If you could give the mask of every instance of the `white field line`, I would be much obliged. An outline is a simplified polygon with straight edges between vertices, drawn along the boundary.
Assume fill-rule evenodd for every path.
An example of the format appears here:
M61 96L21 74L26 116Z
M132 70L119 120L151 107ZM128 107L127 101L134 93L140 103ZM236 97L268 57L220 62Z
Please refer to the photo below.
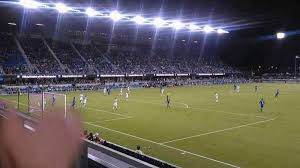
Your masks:
M130 119L134 117L125 117L123 118L117 118L113 119L101 120L94 122L85 122L88 123L93 124L105 122L116 121Z
M117 133L122 135L126 135L126 136L135 138L146 142L150 142L150 143L158 145L171 149L184 153L186 153L200 158L208 160L214 162L224 165L225 165L236 168L240 168L240 167L235 165L218 160L208 157L198 154L187 151L177 148L167 145L150 140L133 135L116 130L105 127L98 125L90 123L85 123L85 124L96 127L100 128Z
M101 112L110 114L119 116L124 117L132 117L130 116L121 114L108 111L104 110L97 109L85 107L87 109L88 109Z
M242 116L253 117L265 119L269 119L267 117L261 116L257 116L246 114L239 113L235 113L223 111L214 110L203 108L198 108L190 107L190 106L187 108L199 110L209 111L217 113L221 113L233 115ZM164 104L158 103L149 102L137 100L131 100L131 101L143 103L148 104L156 105L165 106ZM184 108L182 107L176 106L179 108Z
M176 142L180 141L194 138L203 136L208 135L214 134L218 133L232 130L241 128L251 126L260 124L270 122L275 120L279 117L275 117L277 118L274 118L266 120L256 122L242 125L228 128L209 132L196 135L183 138L171 140L172 141L162 142L162 144L166 144L174 142Z

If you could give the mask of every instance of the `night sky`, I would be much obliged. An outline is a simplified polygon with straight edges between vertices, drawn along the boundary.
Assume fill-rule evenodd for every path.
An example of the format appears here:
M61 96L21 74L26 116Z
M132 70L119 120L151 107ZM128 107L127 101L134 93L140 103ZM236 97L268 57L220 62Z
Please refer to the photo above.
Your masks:
M107 0L96 0L92 1L80 0L65 0L64 3L74 6L93 6L108 10L117 9L124 13L139 13L141 10L145 16L150 17L156 16L160 13L165 18L180 18L184 21L189 22L193 21L208 24L225 25L230 32L222 41L218 49L218 53L223 61L236 66L243 67L254 68L258 66L273 66L284 71L290 70L292 71L295 55L300 55L300 22L299 1L276 1L262 0L258 1L250 0L213 0L209 1L199 0L139 0L121 0L117 1ZM21 23L22 18L22 8L7 6L2 4L0 8L0 31L9 31L6 23L11 22ZM56 18L57 14L39 11L32 14L30 20L32 24L37 22L49 25L49 31L51 31L56 23ZM74 19L67 18L63 21L68 25L77 25L78 30L83 30L86 18L78 16ZM277 40L274 35L279 31L287 32L287 39Z

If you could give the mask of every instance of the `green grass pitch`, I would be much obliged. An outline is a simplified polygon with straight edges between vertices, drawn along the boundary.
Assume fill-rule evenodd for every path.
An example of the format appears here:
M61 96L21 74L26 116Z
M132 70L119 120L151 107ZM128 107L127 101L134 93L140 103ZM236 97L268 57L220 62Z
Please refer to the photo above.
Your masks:
M171 96L171 109L167 109L165 103L165 97L160 96L160 89L132 89L127 103L124 96L119 97L119 90L114 90L111 96L104 96L102 92L84 92L88 97L88 105L84 108L78 106L85 128L90 131L100 133L101 137L107 140L124 146L133 149L140 145L144 153L158 158L179 166L188 168L211 167L217 168L226 167L267 168L300 167L300 85L292 84L257 84L259 88L258 93L253 92L255 84L241 85L241 93L234 93L232 85L167 88L165 92ZM118 111L112 111L113 100L117 95L120 99ZM266 104L264 112L260 112L258 102L262 96L265 100ZM73 96L77 97L79 103L79 92L67 93L69 107ZM219 92L219 103L215 103L214 92ZM281 94L276 102L274 95L278 88ZM16 100L16 96L1 96L6 99ZM27 97L23 94L21 100L25 102Z

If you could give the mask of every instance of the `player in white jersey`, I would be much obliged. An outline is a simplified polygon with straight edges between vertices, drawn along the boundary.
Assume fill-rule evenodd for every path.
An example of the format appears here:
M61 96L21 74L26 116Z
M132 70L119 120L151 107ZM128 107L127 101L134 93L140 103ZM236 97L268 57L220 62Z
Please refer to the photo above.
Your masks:
M84 96L83 94L80 94L80 103L83 104Z
M117 110L118 108L118 101L117 96L114 100L113 105L113 110Z
M86 95L83 99L83 107L85 107L87 103L87 99L88 99Z
M108 88L104 87L103 92L104 95L107 95L107 89Z
M237 85L237 91L239 94L240 90L240 85Z
M219 101L219 96L217 92L215 94L215 100L217 104Z
M128 91L127 93L126 91L125 96L126 101L128 101L129 95Z
M127 90L128 94L130 91L130 87L128 85Z
M120 96L124 95L123 94L123 88L121 88L120 91Z

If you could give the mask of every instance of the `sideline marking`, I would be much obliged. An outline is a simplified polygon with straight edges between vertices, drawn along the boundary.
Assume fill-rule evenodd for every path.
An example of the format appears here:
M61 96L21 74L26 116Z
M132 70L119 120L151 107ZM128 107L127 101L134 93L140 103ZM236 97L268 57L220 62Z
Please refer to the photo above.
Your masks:
M277 118L274 118L267 120L260 121L252 123L242 125L228 128L214 131L209 132L200 134L187 137L183 138L175 139L170 141L162 142L162 144L166 144L170 143L184 140L198 137L212 134L228 131L241 128L249 126L257 125L263 123L265 123L276 120L279 117L275 117Z
M92 126L101 128L107 130L120 134L135 138L141 140L152 143L158 145L166 147L171 149L176 150L180 152L189 154L195 156L215 162L232 167L236 168L240 168L240 167L235 165L218 160L201 155L187 151L177 148L167 145L150 140L133 135L116 130L105 127L99 125L88 123L84 123Z

